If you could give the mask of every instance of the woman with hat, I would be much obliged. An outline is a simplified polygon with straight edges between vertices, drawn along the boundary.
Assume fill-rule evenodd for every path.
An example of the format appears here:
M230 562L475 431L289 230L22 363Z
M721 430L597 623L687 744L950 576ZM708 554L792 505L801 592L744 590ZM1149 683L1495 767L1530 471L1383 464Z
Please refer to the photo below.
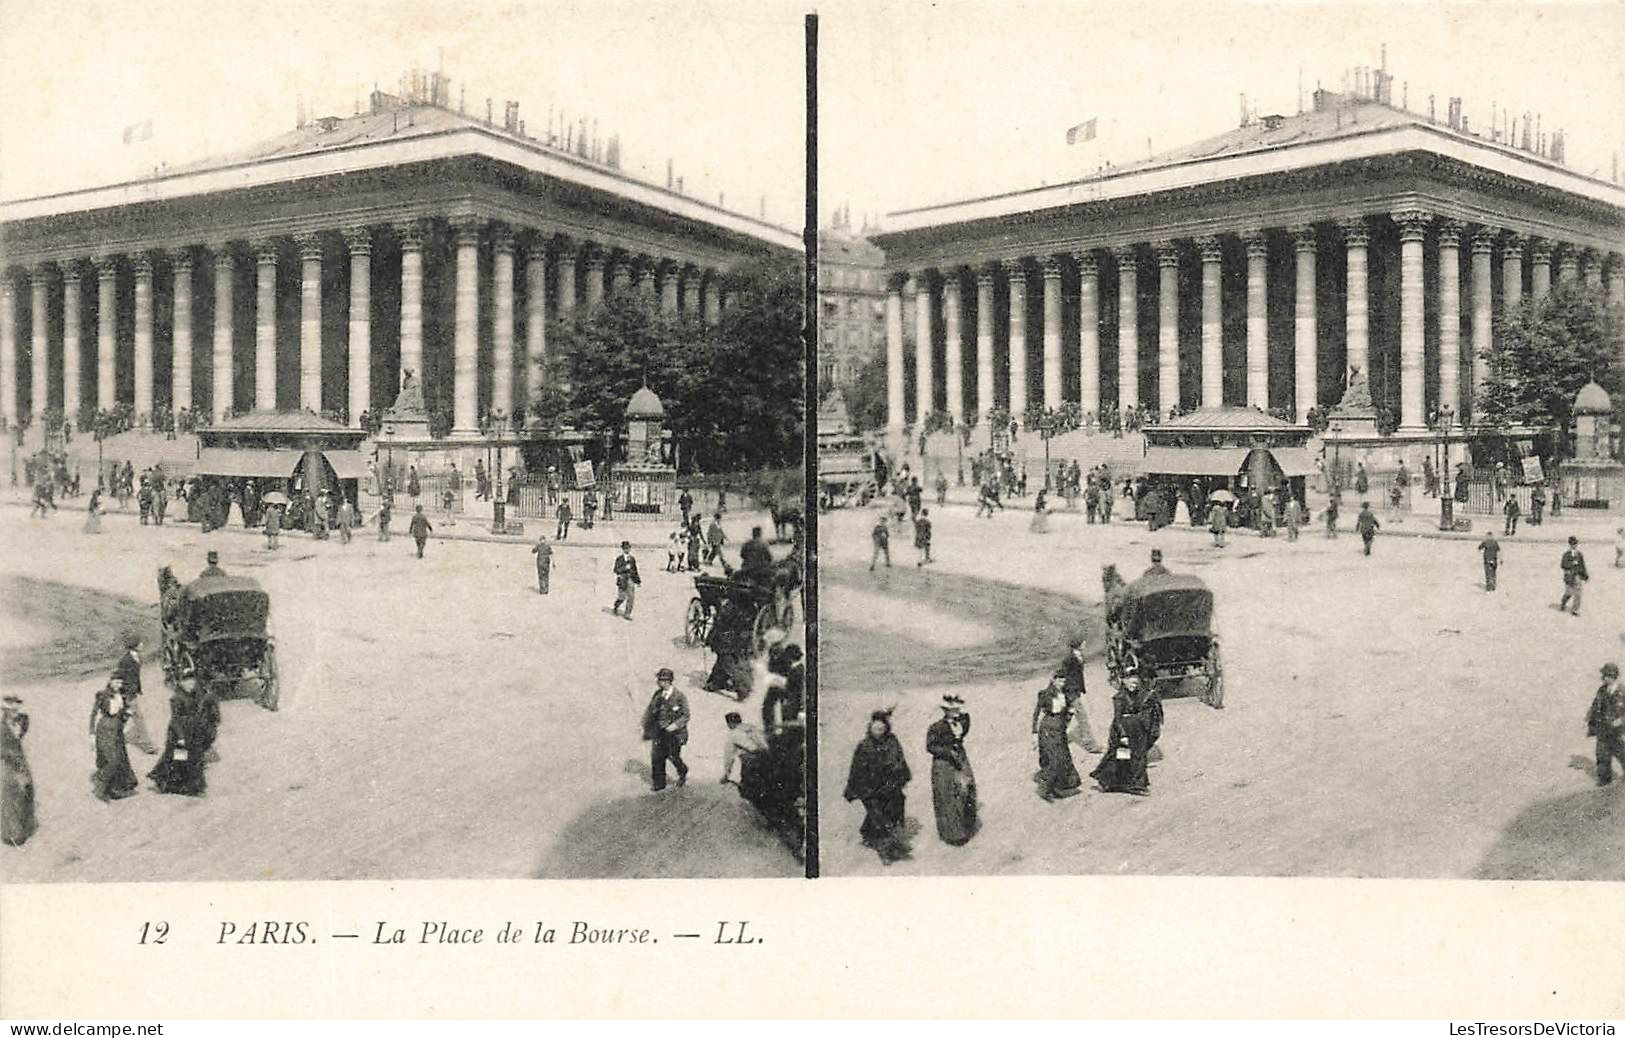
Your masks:
M219 705L213 698L199 695L196 674L190 668L182 673L176 693L171 700L171 712L164 750L149 775L160 793L200 796L206 791L205 765L216 734L219 718Z
M34 788L22 741L29 727L29 717L22 709L22 699L8 694L0 705L0 766L3 770L3 785L0 789L0 841L10 846L22 846L37 829Z
M860 832L863 844L876 850L885 865L910 857L911 853L904 830L905 808L904 788L912 777L901 746L892 729L891 709L873 712L866 734L855 749L843 796L848 801L862 801L866 814Z
M964 745L972 719L963 709L963 699L951 694L944 696L941 706L944 716L928 728L926 744L932 759L932 784L933 802L939 835L945 843L956 846L966 844L978 830L975 778Z
M1058 669L1047 686L1039 691L1032 721L1032 733L1039 760L1039 770L1035 776L1040 797L1049 802L1079 794L1082 784L1070 751L1067 732L1074 713L1066 691L1067 671Z
M90 721L90 728L96 755L96 769L92 777L94 795L105 802L130 796L137 792L137 779L131 767L125 742L125 724L128 718L128 708L124 693L124 679L116 674L96 696Z
M1091 774L1103 792L1124 792L1143 796L1149 794L1148 761L1152 749L1159 736L1163 718L1161 702L1154 689L1143 683L1134 675L1126 675L1113 698L1114 713L1106 748L1098 765Z

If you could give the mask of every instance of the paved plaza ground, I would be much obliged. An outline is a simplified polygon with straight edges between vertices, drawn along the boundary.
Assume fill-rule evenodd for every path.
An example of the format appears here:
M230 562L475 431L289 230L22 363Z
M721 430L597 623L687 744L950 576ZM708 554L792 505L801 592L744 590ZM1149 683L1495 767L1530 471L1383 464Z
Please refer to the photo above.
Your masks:
M1233 531L1228 548L1214 549L1206 532L1171 527L1151 535L1143 524L1088 525L1081 514L1055 513L1048 534L1030 533L1030 497L988 521L964 505L933 509L936 564L917 569L910 528L893 528L893 569L868 573L872 508L836 511L820 517L821 852L824 875L1088 873L1445 878L1625 879L1625 781L1598 790L1583 722L1603 661L1625 658L1625 570L1613 569L1612 525L1567 520L1539 528L1540 542L1506 537L1498 592L1485 593L1475 537L1415 537L1437 523L1418 515L1389 523L1368 560L1347 525L1335 541L1312 529L1296 543ZM1114 562L1131 581L1142 572L1155 545L1173 571L1198 575L1213 588L1226 680L1225 710L1170 699L1150 798L1096 792L1051 804L1036 796L1030 724L1035 696L1078 629L1089 638L1086 709L1099 738L1110 724L1110 691L1102 659L1101 565ZM852 752L872 710L896 705L896 727L912 771L907 813L919 826L913 859L886 867L857 838L863 807L841 799ZM984 828L966 847L948 847L935 834L925 733L949 690L964 697L974 721L966 746L978 781ZM1582 535L1591 575L1581 618L1559 613L1561 537ZM1073 745L1078 768L1086 776L1097 760Z
M734 701L698 690L712 658L680 641L692 578L664 573L665 551L638 552L643 581L632 623L612 616L614 549L606 542L557 549L550 596L537 594L530 543L435 539L421 562L404 533L381 545L368 530L348 546L292 533L271 553L261 537L237 531L202 535L196 525L139 526L130 516L110 515L100 536L83 535L83 497L47 520L30 519L24 507L0 507L5 630L0 681L24 697L33 723L25 742L37 789L40 830L23 848L0 848L0 871L11 881L800 876L803 868L731 786L720 785L724 714ZM272 714L245 700L227 701L205 799L158 795L143 779L155 760L130 747L143 790L131 799L104 805L90 794L94 755L87 723L93 695L105 679L124 627L139 623L157 652L157 566L171 564L182 579L194 577L212 547L229 573L253 576L269 590L282 686L281 709ZM672 666L692 708L689 785L652 795L639 720L660 666ZM143 677L148 725L160 743L169 710L161 670L150 656ZM728 525L734 545L748 536L750 520L741 514Z

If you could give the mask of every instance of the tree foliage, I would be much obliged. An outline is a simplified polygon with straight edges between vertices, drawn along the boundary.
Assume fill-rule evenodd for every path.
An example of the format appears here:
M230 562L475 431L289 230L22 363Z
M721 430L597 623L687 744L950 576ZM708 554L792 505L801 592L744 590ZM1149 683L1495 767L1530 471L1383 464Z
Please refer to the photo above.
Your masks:
M883 429L887 420L887 382L886 359L883 355L876 355L863 362L858 368L854 380L843 390L850 420L855 431L862 432Z
M1625 403L1625 370L1620 359L1625 343L1625 309L1607 304L1602 294L1579 283L1556 286L1542 300L1526 299L1513 310L1497 317L1502 347L1480 358L1489 364L1485 393L1480 402L1481 423L1501 427L1518 425L1569 430L1574 398L1585 384L1594 380L1610 393L1618 411Z
M685 463L707 473L801 465L804 426L801 271L799 261L757 262L736 272L735 301L715 328L694 317L664 314L657 301L632 290L611 295L599 306L557 320L550 330L548 359L529 409L529 427L618 434L624 424L625 407L632 394L645 384L663 401L667 426L679 442Z

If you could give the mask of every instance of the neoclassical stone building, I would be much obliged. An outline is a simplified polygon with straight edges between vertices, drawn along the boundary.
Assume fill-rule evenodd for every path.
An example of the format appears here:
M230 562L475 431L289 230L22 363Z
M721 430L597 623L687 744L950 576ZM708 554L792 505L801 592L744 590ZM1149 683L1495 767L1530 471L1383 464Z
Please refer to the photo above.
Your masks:
M403 369L421 374L429 401L447 408L453 437L475 434L482 411L512 411L530 397L550 314L593 305L618 288L649 293L667 310L714 322L728 301L728 272L747 259L801 250L796 233L630 176L615 167L527 137L512 116L502 125L467 117L443 104L374 92L367 111L350 118L321 118L247 151L131 182L0 204L0 415L6 423L55 408L76 416L127 402L141 416L162 405L205 413L298 408L344 412L350 424L394 399Z
M1578 278L1621 301L1625 291L1625 189L1538 154L1366 98L1316 92L1313 109L1294 117L1270 116L1209 140L1130 166L1110 168L1073 182L895 213L874 240L886 251L888 272L888 414L895 429L934 409L970 422L997 406L1014 412L1077 400L1086 411L1131 405L1166 415L1173 406L1254 405L1305 420L1310 407L1338 402L1352 369L1369 379L1373 398L1397 416L1400 436L1420 436L1441 407L1470 423L1485 366L1476 355L1491 338L1495 311Z

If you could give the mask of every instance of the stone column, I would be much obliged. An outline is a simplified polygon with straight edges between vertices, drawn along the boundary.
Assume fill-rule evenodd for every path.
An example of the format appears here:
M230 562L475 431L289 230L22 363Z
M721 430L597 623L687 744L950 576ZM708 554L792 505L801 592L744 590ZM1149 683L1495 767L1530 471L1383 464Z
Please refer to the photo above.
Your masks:
M1551 284L1551 263L1553 247L1549 240L1533 239L1531 245L1531 296L1538 301L1549 293Z
M16 337L17 332L15 316L16 298L12 273L8 268L0 267L0 415L7 429L14 428L18 417L16 371L18 348Z
M1201 392L1198 405L1205 407L1219 407L1224 405L1223 390L1222 287L1222 239L1215 234L1197 239L1202 261Z
M1400 376L1401 404L1400 427L1408 430L1425 429L1424 399L1425 357L1424 319L1424 240L1430 214L1419 210L1404 210L1392 214L1400 229L1401 304L1400 325Z
M1460 328L1461 322L1459 245L1464 228L1460 222L1448 220L1441 222L1438 233L1440 294L1439 299L1440 328L1439 339L1439 408L1449 407L1458 416L1465 417L1460 391Z
M32 375L30 412L37 425L49 405L48 382L48 296L50 265L43 262L30 270L32 313L31 342L31 367ZM149 319L148 341L149 409L150 405L150 323ZM150 317L150 261L147 270L148 309ZM138 321L140 314L138 286Z
M576 275L577 271L577 254L575 245L567 239L561 238L558 245L558 253L555 263L557 270L557 307L561 318L567 317L575 312L577 297Z
M1248 259L1246 336L1247 405L1267 411L1269 407L1267 313L1267 273L1268 251L1267 238L1263 230L1257 229L1245 233L1244 238Z
M278 249L275 241L256 242L256 289L255 384L254 403L255 409L274 410L277 404L276 369L276 329L275 320Z
M110 410L116 406L116 298L117 258L108 254L92 258L98 273L99 288L98 305L97 371L97 410Z
M477 358L478 336L478 244L482 222L470 216L459 216L450 221L456 248L455 267L453 385L453 412L452 435L478 436L478 375Z
M685 266L682 275L682 307L684 315L692 319L699 319L701 309L701 272L695 266Z
M946 410L957 426L964 420L961 294L962 272L957 268L951 268L944 273L942 290L945 333L945 356Z
M546 326L546 239L539 236L527 248L526 350L521 362L517 403L529 408L536 389L542 384L546 354L545 332Z
M1578 279L1579 253L1576 247L1565 243L1556 247L1561 249L1558 282L1563 285L1574 284Z
M1079 342L1080 360L1080 407L1086 414L1091 413L1098 418L1100 407L1099 286L1097 261L1093 252L1084 251L1074 254L1080 273L1080 338Z
M214 328L212 346L212 412L215 419L219 419L234 406L233 388L234 384L234 262L229 242L222 242L213 246L215 254L214 277Z
M172 414L177 414L183 408L190 409L193 405L192 365L194 328L192 302L193 257L190 249L183 247L172 252L174 283L172 321L171 406Z
M422 287L423 283L423 250L425 230L420 223L414 221L397 226L402 248L400 299L400 372L396 381L403 381L406 373L410 371L422 387L424 383Z
M707 326L714 327L719 324L721 315L721 305L719 280L720 274L714 271L706 277L703 289L703 307L704 319Z
M1501 276L1503 291L1503 309L1510 313L1520 305L1523 292L1523 282L1522 265L1524 243L1522 237L1510 231L1501 243Z
M322 311L321 284L323 251L319 234L301 234L296 239L301 257L301 295L299 355L299 406L318 414L322 409Z
M1172 241L1161 241L1156 246L1159 274L1158 394L1157 407L1163 418L1180 402L1178 350L1179 340L1178 316L1179 256L1177 244Z
M1296 424L1307 425L1309 411L1318 404L1318 335L1316 277L1318 239L1313 225L1301 225L1291 229L1295 252L1294 360L1294 399Z
M1027 277L1024 260L1003 261L1009 287L1009 411L1015 420L1023 422L1027 406L1026 336L1025 331Z
M1583 251L1581 258L1581 278L1586 287L1595 291L1602 291L1603 283L1601 257L1597 250L1588 248Z
M492 382L490 405L492 411L500 410L511 415L514 407L513 379L514 357L514 282L515 268L514 241L511 229L498 224L493 230L493 282L492 297L494 308L492 340Z
M905 399L905 377L901 283L895 278L889 278L886 299L887 414L887 425L890 430L900 432L906 424Z
M606 258L601 249L593 246L586 246L586 263L585 306L590 310L602 304L605 292L604 270Z
M1119 379L1118 402L1119 410L1138 405L1137 282L1137 251L1133 244L1112 249L1119 270L1119 323L1118 334L1119 356Z
M134 256L133 265L135 278L134 305L134 379L133 405L138 421L143 427L150 427L154 388L153 363L152 259L150 254L142 252Z
M611 268L610 284L612 294L623 294L629 290L631 282L631 258L623 253L614 258Z
M933 315L931 306L930 270L923 270L912 276L912 285L915 299L916 401L916 423L923 423L925 416L935 408L932 340Z
M996 273L993 267L985 266L976 270L977 284L977 384L978 418L984 418L996 405L994 378L995 327L994 320Z
M660 266L660 288L662 312L672 317L680 312L678 265L666 260Z
M1471 295L1472 363L1471 398L1467 410L1477 419L1487 382L1493 345L1493 255L1496 231L1492 228L1483 228L1473 236L1471 243Z
M364 226L346 228L343 234L350 260L347 359L348 374L347 381L348 423L351 428L360 428L362 412L371 409L370 361L371 357L370 286L370 271L372 244L370 229Z
M1047 256L1042 260L1043 283L1043 403L1045 408L1058 408L1062 401L1062 269L1060 256Z
M1625 258L1619 253L1610 253L1606 262L1607 297L1611 305L1625 304Z
M1342 220L1339 225L1344 237L1346 253L1346 361L1343 382L1346 387L1349 383L1349 374L1356 370L1369 387L1369 280L1367 272L1367 248L1369 244L1369 230L1362 216Z
M63 310L64 314L63 355L63 410L68 421L74 424L76 431L81 402L80 384L81 368L81 310L83 287L80 271L76 261L69 261L63 267Z
M647 300L655 300L658 296L656 272L656 260L652 257L644 256L639 258L638 271L638 281L637 285L639 296Z

